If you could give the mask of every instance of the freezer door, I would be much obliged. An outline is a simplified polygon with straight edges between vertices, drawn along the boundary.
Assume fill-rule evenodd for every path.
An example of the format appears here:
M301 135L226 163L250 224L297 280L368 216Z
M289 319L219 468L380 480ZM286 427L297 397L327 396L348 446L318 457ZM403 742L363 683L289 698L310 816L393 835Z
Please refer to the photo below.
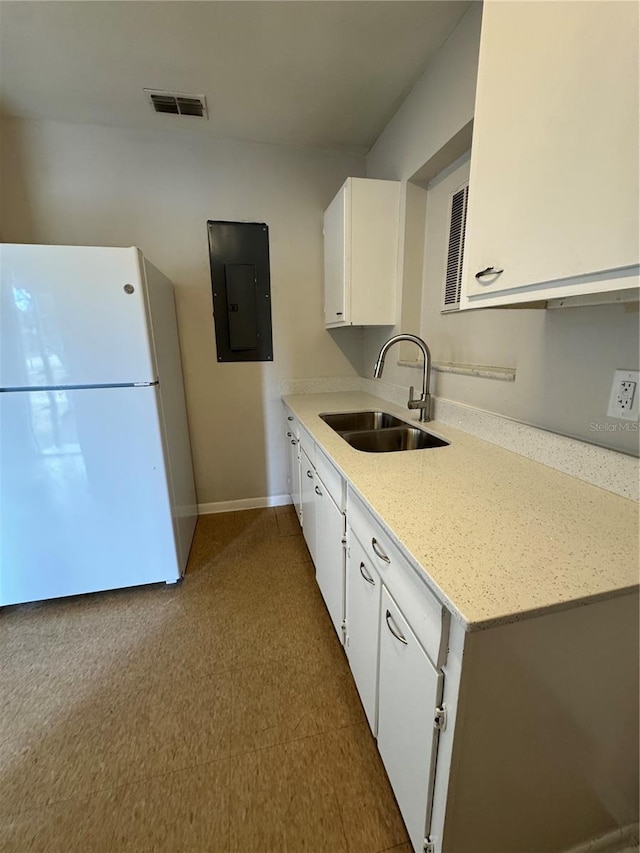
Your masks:
M0 393L0 605L17 603L156 582L177 580L180 575L160 429L157 386L98 389L8 392Z
M158 378L151 345L140 253L137 249L22 245L4 244L0 249L0 388L9 388L122 384L151 382Z

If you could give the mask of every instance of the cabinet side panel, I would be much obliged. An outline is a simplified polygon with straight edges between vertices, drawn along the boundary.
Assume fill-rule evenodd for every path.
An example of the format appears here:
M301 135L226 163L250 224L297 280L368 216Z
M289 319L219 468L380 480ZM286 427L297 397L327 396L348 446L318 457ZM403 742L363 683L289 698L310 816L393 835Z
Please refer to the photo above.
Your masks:
M349 182L347 182L338 193L324 213L323 226L324 248L324 309L326 325L343 325L349 322L349 312L347 295L348 284L347 243L348 239L347 224L347 198Z
M560 851L638 821L638 593L468 635L465 649L444 834L443 853L529 853L533 850Z
M394 325L396 321L396 289L398 258L399 205L399 182L362 179L353 178L351 186L351 322L355 325Z

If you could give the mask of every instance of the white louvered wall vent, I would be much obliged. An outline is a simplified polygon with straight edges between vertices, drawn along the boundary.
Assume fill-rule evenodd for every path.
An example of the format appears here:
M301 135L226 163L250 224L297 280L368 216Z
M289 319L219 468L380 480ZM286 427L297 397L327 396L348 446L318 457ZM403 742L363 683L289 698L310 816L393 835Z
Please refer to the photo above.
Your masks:
M449 232L447 248L444 293L442 311L455 310L459 308L464 252L468 193L469 185L467 183L452 193L451 198Z
M144 91L154 111L158 113L201 118L208 119L206 97L202 95L155 90L145 88Z

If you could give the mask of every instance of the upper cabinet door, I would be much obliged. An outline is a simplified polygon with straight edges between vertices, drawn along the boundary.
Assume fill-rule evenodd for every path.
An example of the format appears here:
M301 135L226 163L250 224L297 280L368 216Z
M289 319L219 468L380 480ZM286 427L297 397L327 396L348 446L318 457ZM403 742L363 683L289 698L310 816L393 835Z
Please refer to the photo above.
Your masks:
M400 195L400 182L349 177L326 211L324 217L325 307L325 325L329 327L346 326L393 325L396 321L396 292Z
M462 307L503 304L624 289L638 285L638 4L626 2L495 2L487 0L484 5L470 175Z

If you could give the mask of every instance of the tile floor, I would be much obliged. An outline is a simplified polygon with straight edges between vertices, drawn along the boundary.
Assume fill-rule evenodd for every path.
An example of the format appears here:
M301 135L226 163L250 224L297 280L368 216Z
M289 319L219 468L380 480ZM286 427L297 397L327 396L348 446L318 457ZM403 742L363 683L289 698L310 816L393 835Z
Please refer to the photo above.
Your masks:
M0 614L0 850L4 853L100 853L104 851L239 852L410 853L407 836L366 722L343 654L314 581L313 569L292 508L285 507L200 518L186 578L173 588L162 585L5 609Z

